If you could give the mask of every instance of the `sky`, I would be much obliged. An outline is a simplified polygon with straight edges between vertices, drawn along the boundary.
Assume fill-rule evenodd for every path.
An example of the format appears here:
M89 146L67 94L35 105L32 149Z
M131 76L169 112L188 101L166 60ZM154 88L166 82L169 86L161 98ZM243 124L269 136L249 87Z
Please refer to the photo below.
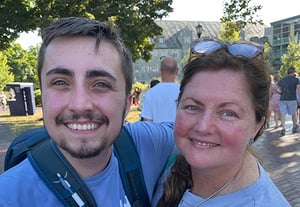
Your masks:
M167 17L162 20L202 21L219 21L223 14L223 0L173 0L172 6L174 11L167 16ZM251 2L256 5L258 4L262 5L262 9L257 13L259 18L264 21L265 25L270 26L270 23L276 21L298 15L300 15L300 10L298 4L299 0L286 0L282 1L278 0L252 0ZM41 42L41 38L34 33L30 33L28 34L24 34L16 41L21 44L24 49L26 49L30 46Z
M172 5L173 9L173 13L170 13L168 17L163 19L170 20L180 20L203 21L219 21L223 14L223 0L174 0ZM259 18L263 20L266 25L269 26L271 22L298 15L300 15L300 10L298 5L300 0L286 0L282 1L276 0L251 0L252 4L257 5L259 4L262 5L262 9L258 12Z

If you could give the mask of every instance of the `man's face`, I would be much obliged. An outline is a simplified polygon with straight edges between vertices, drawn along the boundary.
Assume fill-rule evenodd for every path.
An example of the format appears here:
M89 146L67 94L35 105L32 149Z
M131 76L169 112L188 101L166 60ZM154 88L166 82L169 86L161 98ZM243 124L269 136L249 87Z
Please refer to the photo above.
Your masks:
M115 48L108 42L102 41L97 52L95 50L95 38L89 37L61 37L53 40L48 46L45 53L45 59L41 74L42 98L44 123L50 135L62 150L64 154L77 158L90 158L98 155L105 150L110 151L112 143L118 134L123 123L124 118L130 107L130 98L125 93L125 82L121 67L119 54Z

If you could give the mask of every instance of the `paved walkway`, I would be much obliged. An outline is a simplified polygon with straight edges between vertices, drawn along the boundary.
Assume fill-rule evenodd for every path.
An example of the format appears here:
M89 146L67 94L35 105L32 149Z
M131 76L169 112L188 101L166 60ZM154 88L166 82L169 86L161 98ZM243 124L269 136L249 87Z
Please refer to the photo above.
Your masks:
M286 135L282 137L279 136L280 128L276 129L277 130L271 128L266 130L265 134L261 136L259 140L255 144L254 142L254 147L258 150L263 160L263 165L267 171L278 187L293 207L300 207L300 133L292 134L291 131L291 123L288 122ZM1 123L0 119L0 175L3 171L3 162L7 147L11 141L14 137L13 133L12 133L7 124Z
M288 130L285 136L280 137L280 132L281 128L276 129L267 129L264 135L258 139L254 146L259 152L261 156L263 161L263 165L279 189L284 195L290 203L292 207L300 207L300 133L292 134L291 129L293 127L287 125Z

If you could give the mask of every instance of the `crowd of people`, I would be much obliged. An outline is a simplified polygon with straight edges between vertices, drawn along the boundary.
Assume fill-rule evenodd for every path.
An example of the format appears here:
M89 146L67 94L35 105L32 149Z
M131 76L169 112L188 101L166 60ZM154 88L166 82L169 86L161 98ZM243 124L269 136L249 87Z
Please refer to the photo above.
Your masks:
M55 21L42 31L42 42L38 59L38 75L41 85L44 125L56 150L62 154L91 192L98 206L130 207L135 205L129 201L121 181L118 160L113 151L113 145L122 127L131 135L140 160L147 193L152 207L229 206L251 206L255 207L272 206L290 207L289 203L269 177L251 145L260 137L270 116L269 97L271 89L275 83L270 87L270 77L263 55L263 46L247 41L231 43L211 40L196 40L191 47L191 57L183 69L183 77L179 84L174 81L179 67L173 57L164 57L161 62L161 81L146 92L141 115L144 120L133 123L123 124L132 102L131 93L133 74L131 55L117 30L111 26L93 19L74 17L67 17ZM64 206L41 179L27 157L19 164L0 175L0 206ZM276 85L276 91L280 93L280 101L290 104L288 99L282 96L285 91L285 81L281 78ZM163 113L170 110L173 116L167 120L157 119L152 113ZM150 110L155 98L160 98L155 112ZM283 105L278 107L281 113L281 124L284 130L283 110ZM298 84L295 80L294 96ZM174 92L169 92L170 88L174 88ZM153 92L159 89L165 92ZM170 102L163 101L168 97ZM275 106L272 111L279 110ZM52 158L47 158L50 163ZM167 74L168 79L163 78Z
M274 123L274 128L277 129L280 125L281 127L280 135L283 136L286 134L286 116L291 115L292 122L293 124L292 129L292 133L297 133L300 121L300 83L299 78L294 67L290 67L287 71L287 76L280 78L280 74L271 75L270 101L269 104L269 113L266 125L267 128L270 127L270 121L273 121L269 118L273 117Z

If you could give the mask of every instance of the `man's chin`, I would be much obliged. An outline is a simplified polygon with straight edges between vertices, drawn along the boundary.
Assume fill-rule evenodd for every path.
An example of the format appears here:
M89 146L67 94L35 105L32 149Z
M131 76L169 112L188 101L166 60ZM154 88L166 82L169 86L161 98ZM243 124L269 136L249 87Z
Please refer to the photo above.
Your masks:
M92 145L90 146L89 147L88 143L78 143L79 147L73 146L68 145L66 142L61 142L58 146L62 149L72 157L74 158L81 159L86 159L95 157L99 155L105 148L105 144L101 146Z
M91 148L93 149L88 149L80 148L79 150L65 149L64 150L70 155L74 158L81 159L86 159L95 157L99 155L102 151L102 150L98 148L99 149Z

